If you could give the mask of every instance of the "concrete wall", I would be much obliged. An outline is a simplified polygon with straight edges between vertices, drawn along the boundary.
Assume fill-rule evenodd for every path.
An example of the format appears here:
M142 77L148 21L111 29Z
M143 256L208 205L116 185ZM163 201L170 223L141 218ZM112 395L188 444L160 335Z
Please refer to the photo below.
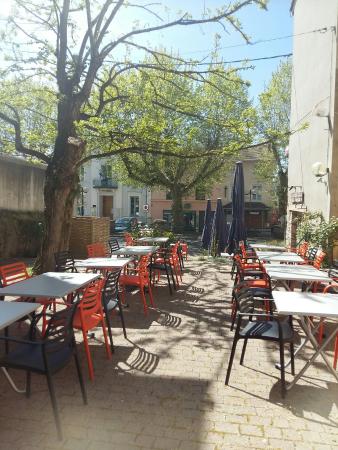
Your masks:
M0 209L16 211L43 211L44 207L43 195L45 174L45 166L41 164L36 165L28 162L21 158L4 155L0 155Z
M337 140L335 105L337 48L336 43L336 35L338 4L337 0L327 0L323 2L316 0L297 0L294 6L293 74L292 83L291 130L295 130L307 123L307 129L297 132L290 137L289 150L289 187L298 186L289 190L289 223L293 211L321 211L326 219L337 214L337 171L338 167ZM322 162L329 170L329 175L317 179L313 174L311 169L314 162ZM297 190L304 190L304 205L296 205L291 203L291 194ZM328 29L322 32L311 32L326 27ZM330 131L330 122L335 132Z

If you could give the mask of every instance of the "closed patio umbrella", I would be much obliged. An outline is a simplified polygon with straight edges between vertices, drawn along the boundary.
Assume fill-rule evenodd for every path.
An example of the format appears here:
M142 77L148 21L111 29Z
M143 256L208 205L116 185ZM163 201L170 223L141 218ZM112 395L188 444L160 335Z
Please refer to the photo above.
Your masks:
M211 236L212 221L211 200L209 199L208 198L204 217L204 225L202 235L202 248L203 248L207 250L209 249Z
M227 228L225 220L225 216L223 208L221 199L219 198L217 199L216 210L213 219L211 233L210 251L213 256L220 256L221 252L224 252L227 240Z
M237 247L239 241L246 240L246 232L244 216L245 207L244 198L244 184L243 165L241 161L236 163L234 175L233 187L232 192L232 221L228 237L228 242L227 253L232 254Z

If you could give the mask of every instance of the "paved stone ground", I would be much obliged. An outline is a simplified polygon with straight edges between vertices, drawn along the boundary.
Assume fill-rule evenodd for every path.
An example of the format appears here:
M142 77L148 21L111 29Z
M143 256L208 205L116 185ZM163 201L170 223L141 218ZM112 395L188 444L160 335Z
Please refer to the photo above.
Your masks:
M111 361L106 360L102 341L91 341L91 347L95 368L95 381L89 382L80 335L77 336L89 400L88 406L83 406L74 368L72 364L55 376L55 386L59 403L65 438L62 442L57 441L54 423L45 379L36 375L32 377L32 395L30 399L13 392L1 373L0 400L0 449L67 449L71 450L152 449L207 450L251 448L288 449L323 449L338 448L338 387L319 361L283 400L280 395L279 373L274 367L274 361L278 360L278 351L274 345L260 342L249 342L244 367L239 365L238 356L235 360L230 385L225 387L224 382L232 336L229 330L229 295L232 285L226 264L219 265L195 256L186 265L183 286L171 297L164 283L154 289L157 308L144 317L138 292L128 294L130 306L125 313L128 330L128 340L124 339L120 329L118 316L114 317L115 352ZM13 373L15 380L22 385L24 378L22 373ZM300 367L302 361L297 360L296 369Z

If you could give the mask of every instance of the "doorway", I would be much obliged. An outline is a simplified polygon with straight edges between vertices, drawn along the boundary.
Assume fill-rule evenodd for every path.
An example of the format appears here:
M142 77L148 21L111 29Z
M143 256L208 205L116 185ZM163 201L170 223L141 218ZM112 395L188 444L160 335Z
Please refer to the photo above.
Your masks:
M113 215L112 211L113 209L113 196L102 196L102 217L112 217Z

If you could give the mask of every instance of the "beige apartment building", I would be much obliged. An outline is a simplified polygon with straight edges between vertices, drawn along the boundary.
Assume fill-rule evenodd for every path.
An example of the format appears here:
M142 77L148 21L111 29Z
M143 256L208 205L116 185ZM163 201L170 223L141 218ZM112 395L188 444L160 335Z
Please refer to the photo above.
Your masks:
M255 173L255 166L259 160L260 149L256 149L255 151L251 150L242 156L245 185L245 219L248 230L252 232L264 230L270 230L271 224L276 221L273 196L271 192L271 186L259 179ZM189 196L184 198L183 203L185 231L193 231L202 232L204 223L204 214L206 206L206 200L210 197L212 205L212 210L215 210L217 198L221 198L226 216L227 223L231 223L231 208L232 210L231 198L234 164L231 170L224 173L224 177L222 181L215 184L210 192L208 193L197 190ZM170 225L171 221L171 214L172 202L170 198L170 193L162 190L152 190L151 197L151 212L152 220L159 219L165 219Z
M296 228L295 219L306 211L321 211L325 219L338 215L338 132L337 59L337 38L338 0L294 0L291 5L291 9L294 19L292 95L291 96L291 130L302 130L291 135L289 145L289 169L288 173L289 185L287 240L295 244L295 234Z

